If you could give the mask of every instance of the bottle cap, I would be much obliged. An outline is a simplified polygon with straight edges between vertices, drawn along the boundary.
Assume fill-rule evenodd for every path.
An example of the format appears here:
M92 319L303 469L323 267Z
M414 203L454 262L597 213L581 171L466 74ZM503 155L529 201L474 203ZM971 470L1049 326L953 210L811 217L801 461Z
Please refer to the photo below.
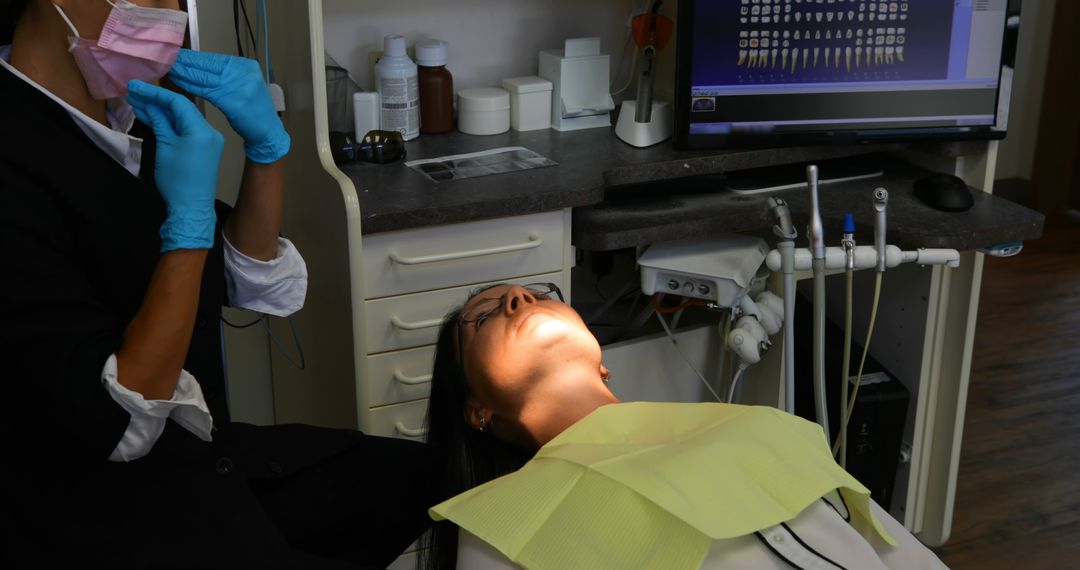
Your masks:
M404 35L388 35L384 37L384 49L383 47L384 56L389 57L399 57L407 55Z
M436 39L429 39L418 42L415 47L416 64L427 67L434 67L446 65L447 61L448 44L445 41Z
M848 234L855 234L855 225L854 221L853 214L849 213L845 213L844 216L843 229L843 233Z

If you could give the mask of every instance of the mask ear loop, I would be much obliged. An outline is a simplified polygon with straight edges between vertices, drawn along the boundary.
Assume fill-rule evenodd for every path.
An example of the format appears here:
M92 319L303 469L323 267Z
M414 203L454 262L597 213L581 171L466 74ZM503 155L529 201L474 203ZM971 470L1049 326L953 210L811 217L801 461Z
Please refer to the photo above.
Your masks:
M77 46L78 40L82 38L77 29L70 19L66 15L64 11L59 6L54 3L53 6L66 23L75 36L70 43L68 50L69 53L73 52Z

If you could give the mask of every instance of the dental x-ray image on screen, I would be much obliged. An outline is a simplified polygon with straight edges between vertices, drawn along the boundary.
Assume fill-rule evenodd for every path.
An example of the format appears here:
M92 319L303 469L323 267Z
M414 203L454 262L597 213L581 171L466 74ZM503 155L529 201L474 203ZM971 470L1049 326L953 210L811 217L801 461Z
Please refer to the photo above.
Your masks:
M679 146L699 147L778 146L817 143L843 143L921 138L1000 138L1005 133L994 128L998 109L1007 0L729 0L688 0L680 4L677 60L676 135Z

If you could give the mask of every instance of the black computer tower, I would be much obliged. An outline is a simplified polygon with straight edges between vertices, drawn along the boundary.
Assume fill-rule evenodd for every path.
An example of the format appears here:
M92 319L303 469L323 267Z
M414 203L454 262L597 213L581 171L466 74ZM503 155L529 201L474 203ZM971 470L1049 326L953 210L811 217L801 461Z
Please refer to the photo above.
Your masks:
M847 470L870 490L874 499L886 509L890 508L902 444L910 396L907 388L872 357L868 356L863 375L863 381L858 393L848 428ZM796 368L796 415L815 421L812 369L812 304L799 296L796 305ZM827 320L826 327L826 382L829 406L830 446L839 430L839 404L843 333L842 327ZM864 328L853 331L850 367L850 380L854 380L862 353L862 344L866 332Z

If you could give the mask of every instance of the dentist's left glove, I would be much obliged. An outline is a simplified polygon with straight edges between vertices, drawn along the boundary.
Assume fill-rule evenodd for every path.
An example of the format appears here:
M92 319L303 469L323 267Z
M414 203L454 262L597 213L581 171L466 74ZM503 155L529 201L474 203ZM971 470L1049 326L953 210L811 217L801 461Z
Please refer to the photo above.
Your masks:
M291 140L278 117L257 61L233 56L182 49L168 76L175 84L191 94L206 99L223 113L232 127L244 140L245 153L250 160L263 164L275 162L287 154L291 145Z
M207 249L213 246L216 221L215 202L218 170L225 137L211 127L192 102L180 94L134 79L128 85L127 101L131 104L137 118L153 128L157 143L154 170L155 182L166 204L167 214L160 231L162 241L161 252L178 249Z

